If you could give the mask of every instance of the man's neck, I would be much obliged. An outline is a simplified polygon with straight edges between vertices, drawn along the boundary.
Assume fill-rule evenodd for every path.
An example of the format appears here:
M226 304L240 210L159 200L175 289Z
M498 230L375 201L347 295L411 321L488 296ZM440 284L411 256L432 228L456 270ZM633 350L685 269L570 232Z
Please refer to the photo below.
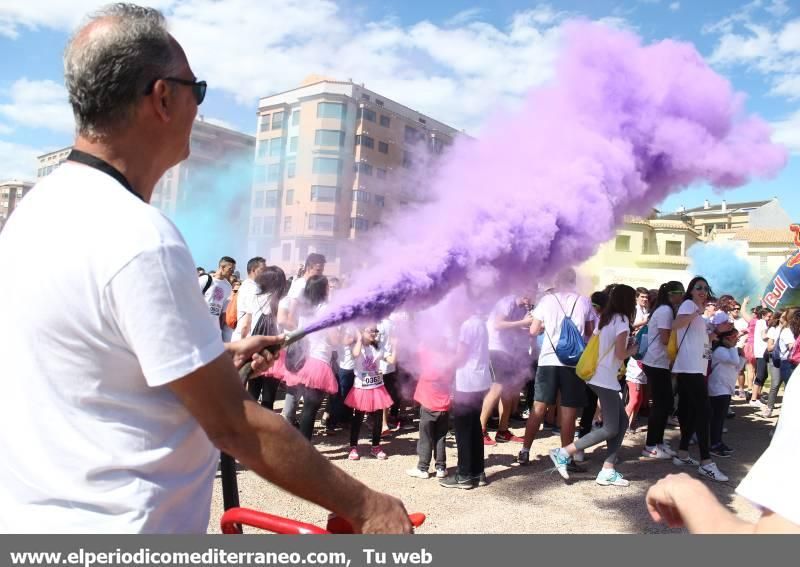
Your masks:
M147 145L137 143L129 137L122 137L112 142L91 140L79 135L74 145L74 149L82 151L103 160L118 170L128 181L136 193L146 202L150 201L155 185L164 173L154 159L152 153L141 149Z

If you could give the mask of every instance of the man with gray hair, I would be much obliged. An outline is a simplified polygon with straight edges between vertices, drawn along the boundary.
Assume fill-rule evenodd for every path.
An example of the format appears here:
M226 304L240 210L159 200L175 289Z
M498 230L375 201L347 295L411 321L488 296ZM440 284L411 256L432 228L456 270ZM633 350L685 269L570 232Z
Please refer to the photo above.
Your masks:
M212 488L220 449L281 488L337 513L362 532L410 532L411 525L400 500L371 490L328 462L280 417L260 407L244 390L235 367L250 359L261 372L269 366L268 357L255 354L281 338L253 337L225 346L198 289L191 254L176 227L148 202L163 172L188 156L190 131L207 86L196 78L181 47L167 31L164 18L157 10L117 3L99 12L73 35L64 56L66 82L77 125L77 139L68 160L32 190L0 236L0 257L32 273L40 257L49 257L58 280L8 278L0 283L0 293L15 300L5 314L16 324L0 326L0 427L5 432L0 470L0 530L4 532L204 533L209 521Z

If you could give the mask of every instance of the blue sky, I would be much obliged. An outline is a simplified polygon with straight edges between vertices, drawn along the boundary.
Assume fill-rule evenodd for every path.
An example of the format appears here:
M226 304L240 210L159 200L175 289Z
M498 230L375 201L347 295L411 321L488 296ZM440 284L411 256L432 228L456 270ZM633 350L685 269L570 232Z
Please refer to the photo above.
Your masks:
M793 218L800 221L800 200L794 198L800 170L800 1L758 0L748 2L726 1L611 0L532 2L513 0L471 1L390 0L381 2L349 0L225 0L157 0L143 3L163 8L178 39L184 46L198 76L208 79L211 89L201 111L207 119L253 133L258 97L291 88L312 73L353 80L469 132L478 134L482 122L496 105L512 105L530 89L548 79L562 23L570 18L583 17L633 29L648 42L671 38L693 43L701 54L747 96L747 109L775 125L775 136L793 151L788 165L778 177L727 192L728 201L779 197ZM0 52L5 55L0 74L0 178L35 176L35 154L71 144L71 117L63 92L61 55L69 33L85 14L104 3L93 0L0 0ZM694 187L669 198L660 208L667 211L699 205L705 198L720 199L709 187Z

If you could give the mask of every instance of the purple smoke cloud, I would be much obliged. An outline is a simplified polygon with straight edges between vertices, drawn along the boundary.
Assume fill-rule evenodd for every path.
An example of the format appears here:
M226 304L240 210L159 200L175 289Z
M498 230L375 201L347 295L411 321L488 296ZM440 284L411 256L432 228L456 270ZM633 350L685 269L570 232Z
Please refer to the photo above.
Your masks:
M770 141L770 128L759 118L742 114L744 97L706 64L692 45L668 40L646 46L632 33L584 22L566 24L565 41L552 85L532 91L517 114L495 118L479 140L460 140L450 151L430 189L436 200L392 221L392 236L380 245L380 256L370 267L354 276L352 286L340 292L329 314L309 328L309 332L356 318L380 319L404 304L423 306L437 302L476 270L492 268L505 280L536 281L590 258L600 244L610 239L625 214L645 214L669 194L696 182L707 182L720 189L743 185L753 176L772 176L786 164L786 150Z

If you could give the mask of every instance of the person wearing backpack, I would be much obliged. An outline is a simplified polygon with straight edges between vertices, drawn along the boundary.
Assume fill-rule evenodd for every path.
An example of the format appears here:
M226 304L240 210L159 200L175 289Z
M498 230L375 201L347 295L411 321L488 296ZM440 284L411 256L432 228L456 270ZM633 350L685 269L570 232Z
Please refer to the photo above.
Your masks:
M703 478L725 483L728 479L711 459L710 450L710 406L706 376L711 356L711 347L707 324L703 318L706 300L713 294L706 279L698 276L691 280L673 325L673 330L676 334L677 351L672 370L677 376L678 391L680 396L679 417L681 435L678 455L672 458L675 466L696 466L699 473ZM689 456L689 445L693 434L696 434L698 447L700 452L700 462Z
M585 384L576 374L575 368L585 346L583 336L592 336L594 325L591 319L592 305L589 298L577 294L577 275L574 269L568 267L556 276L555 292L544 294L534 310L530 334L535 337L543 332L545 336L539 358L534 387L534 408L527 422L523 445L518 455L517 464L528 465L530 448L541 425L548 407L555 405L560 393L560 421L562 446L571 443L574 437L577 412L586 404Z
M236 298L234 331L231 338L232 342L248 336L252 327L256 322L253 318L255 297L259 291L258 287L255 282L257 276L266 270L266 260L262 257L256 256L247 262L247 277L242 283Z
M550 457L560 475L565 479L570 479L567 467L571 459L578 451L582 451L606 441L608 454L596 479L598 485L626 487L630 484L616 469L617 453L623 441L628 425L628 420L621 393L621 387L617 377L623 360L638 352L638 345L631 340L631 323L634 319L636 310L636 291L628 285L618 284L611 290L606 308L602 312L599 323L598 339L599 345L596 370L588 381L588 385L598 397L603 411L603 426L573 442L562 443L562 447L550 450Z
M772 381L767 404L763 411L762 415L767 418L771 417L781 384L786 384L800 361L800 341L796 341L800 333L800 309L793 308L788 310L784 314L785 322L779 335L775 349L778 353L780 364L778 378Z

